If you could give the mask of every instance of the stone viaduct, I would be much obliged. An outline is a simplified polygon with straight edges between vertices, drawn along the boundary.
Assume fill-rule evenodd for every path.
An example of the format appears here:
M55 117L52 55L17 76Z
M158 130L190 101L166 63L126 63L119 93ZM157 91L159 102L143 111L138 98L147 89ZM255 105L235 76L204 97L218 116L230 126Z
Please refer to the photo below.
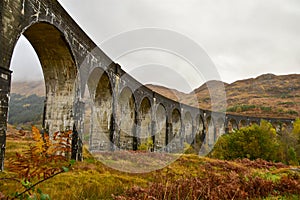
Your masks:
M104 53L81 29L56 0L1 0L0 5L0 21L1 25L0 44L0 157L1 170L3 168L6 140L7 119L9 100L11 76L10 65L13 52L20 35L24 35L34 48L39 58L43 71L46 89L46 95L43 125L52 133L59 130L73 130L74 135L79 137L73 139L73 158L81 160L81 138L85 128L84 124L85 106L84 95L88 93L93 102L90 107L91 124L88 128L90 132L89 138L91 151L103 151L124 149L135 150L142 144L151 141L153 144L151 150L156 151L178 152L182 149L185 142L195 145L200 145L204 142L210 145L222 134L252 123L260 123L260 118L232 115L226 115L188 106L169 99L148 89L125 72ZM293 119L266 119L278 127L283 123L289 125L293 124Z

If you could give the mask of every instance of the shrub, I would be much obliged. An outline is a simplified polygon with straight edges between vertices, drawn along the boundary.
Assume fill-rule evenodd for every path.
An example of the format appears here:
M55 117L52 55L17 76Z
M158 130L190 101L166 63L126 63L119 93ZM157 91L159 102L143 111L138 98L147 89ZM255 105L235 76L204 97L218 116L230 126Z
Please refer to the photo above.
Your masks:
M277 153L279 148L279 144L276 138L276 132L272 125L266 121L262 121L260 126L255 124L249 127L245 127L233 133L223 135L217 142L213 150L210 155L212 157L222 159L227 159L248 158L252 160L259 158L271 161L277 160Z
M263 111L271 111L271 107L260 106L262 107L259 108Z
M147 151L148 150L152 150L153 148L154 147L152 138L148 138L146 143L142 143L138 146L138 150Z
M48 200L50 199L49 195L43 193L40 188L37 188L40 184L47 180L52 178L62 173L69 171L69 167L75 162L71 161L69 163L68 155L71 150L71 136L72 131L64 132L58 132L54 133L54 138L51 140L48 134L44 132L43 137L40 132L36 127L32 127L32 135L33 143L30 144L29 149L21 153L16 152L16 157L8 158L8 165L9 171L16 175L16 177L9 177L1 178L0 180L8 180L18 182L23 187L23 191L19 192L17 188L15 192L12 196L12 199L29 199L27 200L36 199ZM4 193L3 195L4 197L0 199L5 199Z
M254 105L249 105L245 104L247 105L240 105L227 108L227 111L230 112L242 112L254 109L257 107Z
M287 113L291 115L298 115L298 112L293 110L288 110Z

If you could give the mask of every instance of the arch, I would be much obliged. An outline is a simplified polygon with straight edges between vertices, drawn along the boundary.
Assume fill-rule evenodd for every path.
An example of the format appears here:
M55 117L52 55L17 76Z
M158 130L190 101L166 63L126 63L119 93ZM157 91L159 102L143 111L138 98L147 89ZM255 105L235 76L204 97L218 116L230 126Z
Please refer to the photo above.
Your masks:
M228 121L228 131L229 133L234 131L235 130L239 129L238 128L238 125L236 120L232 118Z
M216 135L214 141L215 143L219 137L225 133L225 122L224 120L226 119L222 118L218 118L215 125L216 125Z
M254 124L259 125L260 123L260 122L256 120L251 120L249 124L249 126L256 125Z
M196 117L196 128L197 132L201 132L205 129L204 118L201 114L198 114Z
M186 112L184 118L183 122L184 126L184 142L189 143L187 144L191 144L193 141L193 121L192 116L190 112Z
M216 138L215 132L216 133L214 120L213 119L211 116L207 116L206 119L206 136L205 140L206 144L208 144L209 147L213 145Z
M10 69L14 71L11 82L10 101L8 113L8 124L17 124L22 126L25 120L39 126L45 127L44 120L44 106L46 94L45 89L45 84L42 69L42 67L37 54L33 47L27 39L22 35L21 35L15 46L13 51L11 64ZM16 92L14 90L19 81L27 81L28 78L32 79L33 77L32 83L39 87L39 91L18 91L24 94L23 95L32 97L36 99L34 104L30 103L25 107L21 107L14 105L13 101L19 100L19 94L12 94ZM30 70L31 77L24 77L24 70ZM19 107L17 111L15 107ZM15 117L18 116L24 116L22 117ZM23 92L28 92L26 94ZM31 96L36 95L38 96Z
M199 113L196 117L195 127L196 131L195 129L194 144L195 148L198 152L200 150L204 137L204 132L205 128L203 116L200 114Z
M282 130L286 130L287 132L291 132L293 129L293 123L295 122L291 121L286 121L282 122Z
M278 121L275 121L271 122L271 123L273 127L276 131L278 133L280 133L282 129L282 123Z
M161 104L159 104L156 109L155 116L155 130L155 150L159 150L165 147L167 143L167 117L166 112L167 114L165 107Z
M245 119L241 119L239 122L238 127L238 129L240 129L247 126L247 121Z
M24 79L24 73L19 69L26 70L30 70L33 72L29 75L31 75L31 80L33 76L35 78L33 79L40 78L44 81L44 76L39 58L35 50L27 38L22 34L21 35L18 39L14 47L13 52L11 59L10 66L10 70L13 71L12 82L16 80ZM29 64L31 68L27 69L26 67L29 67ZM43 87L45 91L45 83ZM25 80L29 78L25 77Z
M183 148L183 143L181 135L182 133L182 126L181 115L179 110L175 108L176 109L173 109L171 117L171 133L168 139L170 140L168 141L169 147L169 151L175 153L182 152Z
M108 74L100 68L95 68L90 75L88 81L88 86L89 92L94 103L92 109L92 121L91 125L92 125L90 136L91 143L91 150L95 150L106 151L110 150L112 148L113 136L112 124L113 110L112 106L113 98L112 88Z
M181 115L178 109L174 109L172 112L172 133L173 137L178 136L180 136L181 132Z
M132 92L130 88L129 87L125 87L121 92L118 99L118 109L117 114L119 131L118 129L118 140L117 144L118 148L122 149L123 150L132 150L137 148L135 146L134 148L135 122L136 117L135 106L135 100Z
M138 136L140 140L140 144L142 145L142 144L146 145L149 149L147 150L153 150L153 146L148 146L151 144L148 142L152 142L153 145L154 143L152 131L152 124L151 109L151 105L150 101L148 97L144 97L142 101L141 102L138 113L139 115L139 123L138 125L139 129Z
M51 24L43 22L38 22L28 27L23 33L23 34L31 44L35 50L41 64L45 82L46 90L45 117L44 119L46 128L49 130L50 135L56 131L70 129L73 127L73 106L75 98L75 85L77 74L77 69L74 57L69 44L61 31Z
M134 93L134 94L136 101L136 107L137 107L139 111L143 105L144 104L145 106L145 103L151 107L152 107L153 103L154 105L153 99L148 93L147 95L147 91L145 91L146 89L142 86L137 89L136 87Z

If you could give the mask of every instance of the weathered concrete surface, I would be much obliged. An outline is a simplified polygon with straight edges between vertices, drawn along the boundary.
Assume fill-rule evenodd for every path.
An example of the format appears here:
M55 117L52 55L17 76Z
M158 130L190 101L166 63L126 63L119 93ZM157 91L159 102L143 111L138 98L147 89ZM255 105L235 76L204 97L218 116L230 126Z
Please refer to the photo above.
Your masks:
M0 166L1 168L0 169L2 172L4 164L4 159L6 140L6 131L7 125L6 127L7 121L8 106L10 87L11 75L11 71L8 70L4 68L0 67Z
M96 64L103 68L109 66L112 62L90 39L80 28L60 5L57 1L51 0L4 0L0 2L0 20L1 25L0 34L0 63L1 71L9 71L13 51L18 40L21 34L25 36L34 48L39 58L44 74L46 89L46 100L44 126L52 134L56 131L73 129L74 125L78 126L82 125L80 114L74 113L78 104L81 100L80 91L78 91L82 85L77 82L80 70L83 72L80 74L84 86L85 75L85 71L89 72L89 69ZM10 86L10 76L8 81L1 81L1 96L0 105L1 109L0 128L0 143L5 149L5 141L7 114L7 105ZM3 161L4 151L1 151L1 161ZM83 127L78 127L79 131ZM74 120L76 115L76 122Z

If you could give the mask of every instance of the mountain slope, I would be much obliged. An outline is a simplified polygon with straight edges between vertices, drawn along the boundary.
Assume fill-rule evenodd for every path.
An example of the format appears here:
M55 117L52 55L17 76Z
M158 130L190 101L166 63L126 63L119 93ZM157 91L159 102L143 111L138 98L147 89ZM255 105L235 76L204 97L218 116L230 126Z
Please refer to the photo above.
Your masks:
M44 97L41 97L34 94L27 96L22 95L13 93L10 98L10 105L8 121L9 124L17 124L15 125L22 124L42 124L42 118L44 107Z
M225 110L230 113L254 116L277 117L285 117L294 118L299 117L300 109L300 74L282 75L278 76L271 74L265 74L255 78L240 80L230 84L224 83L220 81L209 81L193 91L195 92L180 95L184 96L181 101L187 104L204 109L211 109L211 100L213 96L215 108L218 110ZM151 89L161 94L168 93L174 90L170 89L163 90L160 86L159 89L152 85ZM190 100L197 98L197 101ZM225 102L223 97L226 97Z
M42 124L42 117L44 109L45 91L45 86L43 81L27 81L25 82L12 82L11 92L9 106L8 123L17 125L24 124Z
M35 81L17 82L12 82L11 91L11 93L19 94L25 96L29 96L34 94L41 97L44 96L45 96L45 85L43 80L39 80L41 81Z

